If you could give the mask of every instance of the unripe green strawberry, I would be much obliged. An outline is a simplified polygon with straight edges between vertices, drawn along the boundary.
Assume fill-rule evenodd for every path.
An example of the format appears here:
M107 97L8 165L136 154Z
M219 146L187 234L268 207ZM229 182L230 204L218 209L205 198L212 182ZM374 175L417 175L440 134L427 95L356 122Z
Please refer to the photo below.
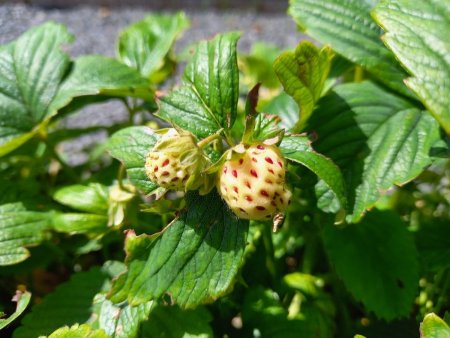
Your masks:
M180 191L200 189L205 185L207 179L203 172L209 163L208 159L203 152L197 145L197 141L191 133L182 131L179 132L172 128L164 134L147 155L145 167L145 171L150 180L162 187L168 189Z
M268 220L273 218L273 216L285 210L290 202L291 194L285 183L285 163L284 158L276 146L272 145L268 145L260 143L250 146L246 149L241 145L236 146L244 150L242 153L231 150L232 157L225 161L218 173L218 189L222 197L234 213L241 219L258 220Z

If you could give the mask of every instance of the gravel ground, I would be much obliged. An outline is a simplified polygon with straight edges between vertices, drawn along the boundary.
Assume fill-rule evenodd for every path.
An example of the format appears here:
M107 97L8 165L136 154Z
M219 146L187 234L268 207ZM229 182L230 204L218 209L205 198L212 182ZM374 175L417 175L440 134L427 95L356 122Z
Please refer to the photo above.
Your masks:
M52 20L65 24L75 37L75 41L68 51L74 57L85 54L101 54L114 57L115 49L115 41L119 31L133 22L142 19L149 10L134 8L127 8L83 7L63 9L47 9L19 4L5 4L0 6L0 44L4 44L16 38L30 27ZM284 12L260 13L252 11L196 11L186 10L187 14L191 22L191 26L176 44L175 51L180 52L187 46L202 39L209 38L220 32L239 30L243 33L238 46L239 51L244 53L249 51L252 44L257 41L263 41L272 43L282 48L293 48L303 36L297 30L294 22ZM66 120L64 125L73 128L91 126L108 126L125 120L127 115L121 104L112 101L107 103L90 107L73 115ZM86 157L82 150L103 139L106 133L95 133L63 146L64 150L73 154L71 164L78 164L84 161Z
M288 4L288 0L202 0L140 0L0 0L6 3L24 3L28 5L35 5L47 8L68 8L82 5L116 7L144 7L159 10L167 9L171 10L179 8L198 10L205 10L218 9L222 10L231 9L247 9L262 12L286 11Z
M0 5L0 45L16 38L30 27L40 24L48 20L53 20L67 25L70 32L74 34L76 39L70 51L73 56L84 54L102 54L110 56L114 56L115 39L119 31L133 22L142 19L146 13L143 9L133 8L110 9L103 7L98 8L92 7L85 7L65 9L45 9L23 5ZM243 12L226 11L222 12L214 11L193 12L187 10L187 14L191 21L191 27L184 35L176 45L176 50L180 51L188 44L202 39L209 38L220 32L235 30L243 32L239 45L240 52L247 52L254 41L265 41L273 43L283 48L294 47L302 35L297 32L294 22L284 13L276 12L271 14L247 11Z

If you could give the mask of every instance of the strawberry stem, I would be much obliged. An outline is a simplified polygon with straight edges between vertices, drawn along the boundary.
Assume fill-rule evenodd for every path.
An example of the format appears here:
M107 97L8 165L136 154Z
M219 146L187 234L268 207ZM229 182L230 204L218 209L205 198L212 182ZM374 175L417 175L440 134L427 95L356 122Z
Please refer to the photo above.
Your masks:
M215 140L220 138L221 137L220 134L223 130L224 129L220 129L217 133L211 135L198 142L197 145L200 149L202 149L207 145Z

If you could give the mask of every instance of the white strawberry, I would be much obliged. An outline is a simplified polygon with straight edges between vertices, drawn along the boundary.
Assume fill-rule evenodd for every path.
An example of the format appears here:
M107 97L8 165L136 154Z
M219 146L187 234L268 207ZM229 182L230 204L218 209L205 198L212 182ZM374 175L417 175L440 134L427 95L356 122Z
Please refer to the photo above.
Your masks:
M163 135L146 157L145 170L146 174L151 181L166 189L181 191L201 189L207 183L207 178L203 173L209 162L202 149L197 146L197 140L191 133L183 131L178 131L172 128Z
M230 150L231 158L225 161L218 173L218 179L217 183L218 189L222 197L234 213L241 219L258 220L269 220L279 213L285 211L290 202L291 194L285 183L285 163L284 158L276 146L261 143L248 146L240 145Z

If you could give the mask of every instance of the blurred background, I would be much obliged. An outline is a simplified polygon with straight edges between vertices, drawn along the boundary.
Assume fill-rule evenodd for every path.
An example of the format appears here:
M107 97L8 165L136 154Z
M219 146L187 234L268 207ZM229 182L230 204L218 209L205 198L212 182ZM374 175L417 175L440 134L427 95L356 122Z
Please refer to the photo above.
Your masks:
M288 0L199 0L167 0L163 1L159 0L8 0L3 2L18 3L22 3L30 5L44 6L51 8L64 8L82 5L99 6L122 7L138 6L153 9L176 9L187 8L199 10L222 9L250 9L260 11L286 11L288 4Z
M240 44L240 48L247 52L254 41L264 41L271 42L281 48L297 46L299 36L296 32L295 23L286 14L288 0L250 0L246 1L238 0L135 0L131 1L119 0L0 0L0 43L4 43L14 39L30 27L41 23L47 20L54 20L66 24L77 40L70 51L75 56L80 54L95 53L110 55L114 54L114 43L118 32L132 22L143 18L147 12L162 11L186 11L191 21L191 27L176 47L178 51L190 43L205 38L209 38L217 33L232 30L238 30L244 32Z

